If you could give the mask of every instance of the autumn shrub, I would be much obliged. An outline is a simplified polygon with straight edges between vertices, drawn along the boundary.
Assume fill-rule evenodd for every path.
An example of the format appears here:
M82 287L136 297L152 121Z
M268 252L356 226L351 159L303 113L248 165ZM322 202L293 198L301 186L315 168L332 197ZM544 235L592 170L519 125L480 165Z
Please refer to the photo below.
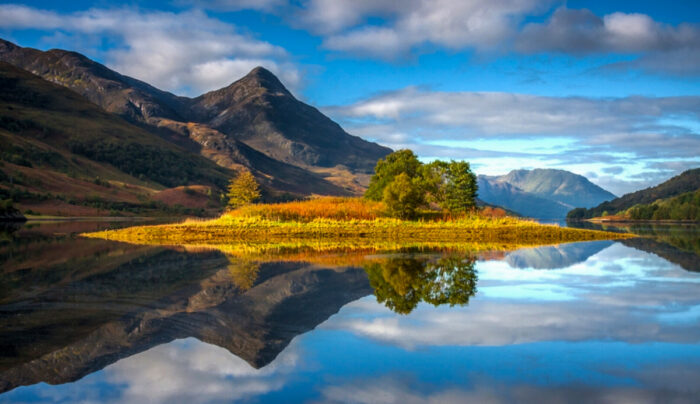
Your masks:
M318 218L341 220L371 220L381 217L384 211L384 205L380 202L373 201L356 198L324 197L304 201L300 201L272 204L264 204L243 206L226 214L231 217L257 217L268 220L291 221L310 221Z

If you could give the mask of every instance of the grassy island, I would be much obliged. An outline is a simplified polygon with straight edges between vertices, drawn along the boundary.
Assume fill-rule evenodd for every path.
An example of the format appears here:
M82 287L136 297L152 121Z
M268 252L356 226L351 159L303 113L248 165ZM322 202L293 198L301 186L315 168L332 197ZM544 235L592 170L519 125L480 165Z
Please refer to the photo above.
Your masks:
M307 201L272 204L248 205L226 213L219 218L205 221L190 220L177 224L142 226L84 234L88 237L101 238L140 244L205 246L238 245L260 246L265 245L311 247L315 249L376 248L401 245L422 246L431 246L481 243L495 245L525 246L568 242L626 238L632 235L591 230L566 228L553 225L543 225L533 221L504 216L492 210L476 210L470 213L454 216L435 211L421 211L416 220L404 220L386 217L383 203L357 198L320 198Z

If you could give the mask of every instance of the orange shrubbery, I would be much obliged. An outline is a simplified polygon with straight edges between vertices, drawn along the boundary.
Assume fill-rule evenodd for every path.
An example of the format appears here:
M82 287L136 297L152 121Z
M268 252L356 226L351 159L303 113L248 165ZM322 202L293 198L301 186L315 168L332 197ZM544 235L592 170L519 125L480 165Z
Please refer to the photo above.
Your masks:
M383 203L356 198L323 197L304 201L270 204L261 204L249 205L233 210L225 215L233 217L258 217L270 220L285 221L310 221L321 218L339 220L373 220L383 216L384 208Z
M350 220L372 220L383 217L387 217L386 209L384 203L360 198L323 197L308 200L273 204L257 204L247 205L226 213L225 216L234 217L257 217L268 220L305 222L317 219ZM436 220L451 221L475 215L486 218L503 218L507 216L506 211L502 209L487 206L477 211L453 215L439 210L422 210L418 213L418 217L423 220Z
M480 214L480 215L484 217L499 218L506 217L507 215L505 210L500 208L495 208L488 206L486 206L481 209Z

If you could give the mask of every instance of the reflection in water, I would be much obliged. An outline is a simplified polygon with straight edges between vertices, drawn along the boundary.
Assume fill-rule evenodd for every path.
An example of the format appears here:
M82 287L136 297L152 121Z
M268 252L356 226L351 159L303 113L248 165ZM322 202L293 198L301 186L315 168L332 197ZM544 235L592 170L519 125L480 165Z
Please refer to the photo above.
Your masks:
M663 259L621 242L577 243L509 251L486 252L409 250L387 254L368 252L314 254L308 251L248 256L227 251L137 246L70 236L86 227L111 225L66 223L7 231L0 239L0 387L0 402L229 402L237 399L270 402L376 402L379 396L389 402L540 402L603 401L610 397L631 401L693 401L699 392L695 380L700 373L700 277Z
M564 268L579 263L583 262L589 257L614 244L612 241L592 241L594 242L573 243L555 246L547 246L535 248L525 248L508 253L505 258L511 267L518 268L551 269Z
M408 314L422 301L436 306L446 304L451 306L467 304L469 300L476 292L477 275L474 269L475 258L460 254L441 257L417 257L407 256L391 257L370 262L364 266L378 302L383 303L389 308L397 313Z
M633 223L619 223L612 225L587 222L568 222L567 224L572 227L619 232L625 232L637 234L643 237L621 240L622 243L642 251L653 253L690 271L700 272L700 226L693 224Z

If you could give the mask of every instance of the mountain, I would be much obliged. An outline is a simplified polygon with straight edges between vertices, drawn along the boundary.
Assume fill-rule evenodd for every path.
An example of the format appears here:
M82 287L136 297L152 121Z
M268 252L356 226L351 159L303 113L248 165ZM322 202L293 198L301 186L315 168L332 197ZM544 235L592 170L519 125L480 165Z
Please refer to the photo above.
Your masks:
M586 177L563 170L551 169L541 169L527 170L521 169L512 171L504 176L499 177L499 181L508 183L528 193L574 207L592 207L604 201L608 201L617 198L614 194L592 183Z
M234 171L220 167L211 161L163 139L104 110L76 93L9 64L0 62L0 199L12 198L24 210L30 209L49 214L86 215L104 214L114 209L127 210L149 205L154 194L163 189L189 183L201 184L214 189L223 189Z
M180 113L187 108L186 99L158 89L143 82L120 74L78 53L59 49L54 49L44 52L35 49L20 47L10 42L0 39L0 60L14 65L37 75L47 80L71 89L108 111L119 115L131 121L144 122L150 117L157 116L175 119L181 119Z
M553 218L563 218L570 209L569 207L558 202L552 201L526 192L508 183L499 181L487 176L478 175L478 195L480 199L487 203L503 207L524 216L531 217L552 219Z
M191 101L192 118L237 139L274 158L291 164L327 168L337 166L344 166L352 170L372 174L376 161L392 151L389 149L348 134L337 124L324 115L315 108L297 100L271 72L261 67L257 67L246 76L225 88L207 93Z
M657 200L669 198L688 192L693 192L700 189L700 168L695 168L684 172L656 186L647 188L642 190L627 194L589 209L577 209L570 212L567 217L574 219L582 219L602 216L606 213L612 215L628 209L637 204L649 204Z
M536 169L532 170L514 170L503 176L486 176L482 175L478 176L479 198L488 203L505 207L522 215L536 218L553 219L564 218L569 210L576 206L589 207L606 200L616 197L611 193L592 183L584 177L564 170L546 169Z
M71 215L103 215L113 211L140 211L145 208L166 207L168 201L158 204L157 194L167 188L199 184L204 204L216 210L220 205L218 193L223 191L236 168L242 166L261 167L253 170L264 187L279 191L299 194L318 193L344 195L347 191L304 169L275 160L235 140L224 140L220 144L208 139L211 147L235 149L237 164L219 164L187 146L191 140L183 135L183 141L169 141L142 126L131 123L114 114L108 112L76 93L9 64L0 61L0 199L13 199L23 209L48 214ZM194 190L181 188L183 196Z
M212 159L223 167L238 170L242 168L250 169L259 181L266 181L270 190L303 194L329 194L338 195L362 193L377 160L389 153L390 149L348 134L338 125L316 109L296 99L272 73L261 67L253 69L248 75L226 87L194 98L182 97L160 90L141 81L118 73L78 53L55 49L44 52L34 49L20 47L7 41L0 40L0 59L75 91L107 111L118 115L167 140Z

